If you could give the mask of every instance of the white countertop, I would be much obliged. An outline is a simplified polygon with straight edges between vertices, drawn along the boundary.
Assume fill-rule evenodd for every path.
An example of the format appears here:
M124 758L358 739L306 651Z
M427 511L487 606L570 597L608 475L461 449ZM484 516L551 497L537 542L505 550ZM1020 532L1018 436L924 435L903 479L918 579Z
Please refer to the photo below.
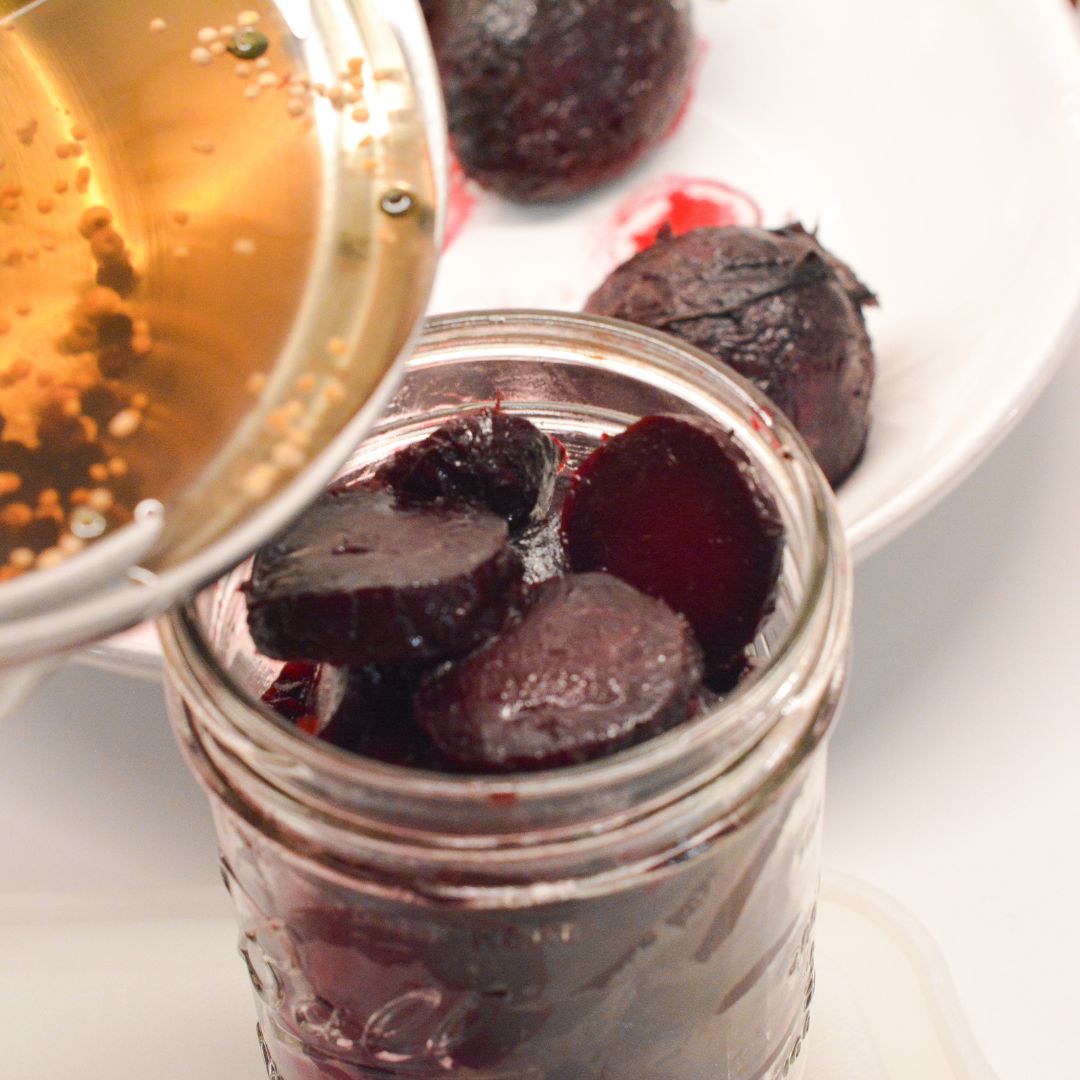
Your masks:
M1080 611L1080 422L1080 355L1055 377L1044 397L1007 440L961 489L857 571L856 660L850 695L833 740L825 854L826 866L877 886L902 903L924 924L943 952L976 1039L1000 1080L1064 1080L1077 1075L1073 1028L1079 1009L1080 822L1080 640L1075 613ZM214 887L217 875L209 815L173 744L158 687L71 664L7 720L0 774L0 899L62 893L101 897Z

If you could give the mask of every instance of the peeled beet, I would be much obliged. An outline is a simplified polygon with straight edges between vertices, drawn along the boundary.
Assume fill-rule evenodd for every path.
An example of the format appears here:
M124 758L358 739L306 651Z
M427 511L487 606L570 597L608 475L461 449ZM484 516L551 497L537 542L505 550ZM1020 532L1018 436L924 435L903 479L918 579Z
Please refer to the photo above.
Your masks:
M619 174L662 137L678 113L687 91L694 42L687 0L450 0L426 5L437 46L452 145L467 176L509 198L526 202L564 199L589 190Z
M687 719L688 703L701 681L700 651L685 620L663 603L606 574L583 574L554 579L537 587L536 595L522 617L475 654L426 679L415 698L417 720L444 756L464 769L481 772L538 769L584 761L611 753Z
M798 224L775 230L749 227L702 228L676 237L663 232L655 244L617 268L590 298L585 310L665 330L725 363L756 384L795 425L834 488L848 476L863 454L869 426L874 359L861 308L876 301L850 270Z
M293 661L284 664L268 689L263 693L261 700L285 718L308 730L317 726L316 709L316 698L319 667L311 662Z
M341 668L325 665L320 669L316 699L318 726L316 733L321 739L341 748L382 762L404 766L433 769L442 767L431 742L415 722L412 700L423 671L412 668Z
M756 480L748 457L727 432L709 422L690 417L657 415L645 418L600 445L578 468L564 503L562 521L569 564L574 572L607 571L666 603L689 621L705 653L707 675L716 686L726 684L742 664L745 650L774 602L782 549L782 525L776 505Z
M257 552L247 590L249 626L256 648L266 656L355 666L412 664L439 661L469 653L497 631L520 597L521 560L509 545L506 522L475 507L452 509L436 505L400 506L392 492L360 488L327 492L288 530Z
M440 499L478 503L505 519L514 530L542 517L549 505L561 454L558 444L527 419L507 413L500 408L487 408L453 418L426 438L403 448L377 470L375 480L389 485L400 494L427 500Z

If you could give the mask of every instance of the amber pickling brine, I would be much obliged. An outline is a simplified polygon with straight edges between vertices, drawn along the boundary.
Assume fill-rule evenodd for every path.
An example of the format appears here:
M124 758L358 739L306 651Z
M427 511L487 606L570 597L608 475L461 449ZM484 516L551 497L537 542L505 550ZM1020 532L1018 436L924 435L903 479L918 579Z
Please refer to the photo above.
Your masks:
M0 713L16 699L24 676L11 673L155 616L234 564L312 501L377 417L427 305L439 243L445 148L437 76L422 18L415 5L358 0L325 4L192 0L171 11L151 0L0 2L0 417Z
M516 1080L776 1080L803 1075L803 1042L812 1016L814 914L818 886L827 735L845 683L850 632L850 564L830 490L792 428L748 385L670 338L606 320L535 312L502 312L432 319L383 420L348 463L346 475L367 475L401 447L427 435L467 402L499 402L560 440L573 466L602 441L647 414L680 413L710 419L730 430L778 506L786 541L775 608L752 645L751 671L720 702L661 735L597 761L517 775L457 775L382 763L340 750L305 734L259 701L282 665L257 655L247 634L242 566L162 623L171 712L181 745L211 801L221 849L223 875L239 915L240 948L254 987L260 1038L269 1076L289 1080L456 1077Z

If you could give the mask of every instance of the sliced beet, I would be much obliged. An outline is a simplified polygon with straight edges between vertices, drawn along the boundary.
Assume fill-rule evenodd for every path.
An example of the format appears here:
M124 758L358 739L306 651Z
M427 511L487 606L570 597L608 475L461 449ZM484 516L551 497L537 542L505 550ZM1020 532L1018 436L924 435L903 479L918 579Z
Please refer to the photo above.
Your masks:
M306 733L330 744L357 754L392 764L433 769L444 768L430 740L415 722L412 700L425 668L343 668L306 662L286 662L261 700Z
M257 553L247 586L249 628L256 646L266 656L357 666L435 662L466 654L496 632L518 601L522 571L520 558L509 545L506 522L483 510L432 505L402 506L390 491L361 488L327 492L291 527Z
M694 43L688 0L446 0L426 5L438 53L452 145L466 174L506 197L526 202L563 199L583 193L623 172L666 133L687 93Z
M707 352L755 383L795 425L834 488L850 474L862 455L869 428L874 359L861 308L876 301L847 266L822 247L814 236L796 224L776 230L748 227L701 228L679 236L663 233L655 244L618 267L589 299L585 310L664 330Z
M314 726L316 718L316 706L318 667L315 663L292 661L284 664L272 683L262 695L261 700L287 720L304 725L306 729Z
M420 0L420 7L427 24L434 51L438 54L445 36L447 22L452 13L453 7L459 0Z
M393 487L397 492L421 499L477 502L507 520L513 530L541 517L547 510L562 454L557 443L528 420L505 412L500 408L487 408L453 418L426 438L403 449L378 468L376 479Z
M425 669L410 668L343 668L324 664L320 670L316 705L319 723L316 733L320 738L338 747L382 762L412 767L436 769L443 766L428 736L416 723L413 708L413 697Z
M687 618L704 649L709 680L722 685L742 663L745 647L751 642L764 616L772 609L782 550L782 527L776 504L760 487L746 455L729 434L707 421L689 417L657 415L644 418L602 444L579 466L564 504L562 522L570 568L578 572L598 570L615 574L651 596L659 597Z
M687 719L688 704L701 679L700 651L686 622L665 605L608 574L584 574L555 579L540 586L525 614L474 655L427 678L416 695L416 716L440 751L459 766L476 772L547 768L601 757Z

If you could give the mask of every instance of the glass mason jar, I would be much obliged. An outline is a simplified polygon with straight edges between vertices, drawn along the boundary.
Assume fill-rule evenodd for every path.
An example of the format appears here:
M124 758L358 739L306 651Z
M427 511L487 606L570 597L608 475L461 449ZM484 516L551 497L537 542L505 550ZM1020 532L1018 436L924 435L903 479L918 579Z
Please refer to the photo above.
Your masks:
M753 672L715 708L643 744L586 764L515 776L444 775L362 759L301 733L258 702L280 665L257 656L246 631L243 566L161 622L171 712L179 742L212 803L225 881L240 917L240 945L255 991L260 1037L270 1077L285 1080L454 1077L517 1080L762 1080L800 1075L813 983L813 939L825 773L825 739L843 689L849 652L851 583L849 560L831 492L790 425L746 383L671 338L609 320L540 312L491 312L436 318L428 324L396 398L344 471L357 475L465 406L489 401L528 416L566 444L571 462L642 415L671 411L709 417L733 431L781 509L786 542L776 609L755 644Z

